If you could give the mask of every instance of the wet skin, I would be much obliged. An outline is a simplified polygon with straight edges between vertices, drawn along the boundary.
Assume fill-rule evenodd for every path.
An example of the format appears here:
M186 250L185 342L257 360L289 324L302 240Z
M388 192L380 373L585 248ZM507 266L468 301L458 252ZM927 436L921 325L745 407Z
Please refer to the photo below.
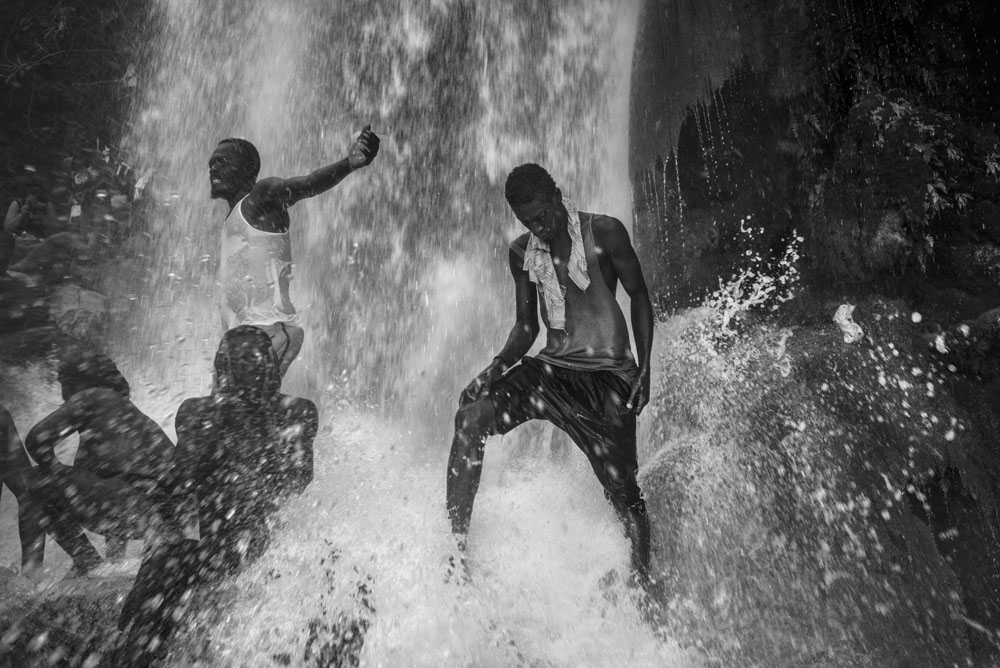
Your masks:
M155 422L144 414L124 395L106 388L90 388L75 392L64 388L65 403L33 427L25 438L25 447L39 465L32 492L44 503L49 521L61 546L65 541L73 546L69 549L76 571L86 571L101 561L80 530L83 526L109 537L109 557L122 556L123 541L130 537L144 537L149 550L158 543L180 538L179 528L173 521L173 513L162 491L172 486L174 446ZM55 457L55 446L73 433L79 434L79 445L73 466L62 465Z
M287 209L299 201L327 191L339 184L347 175L370 164L379 152L380 138L366 125L343 159L320 168L307 175L289 178L270 177L257 180L255 175L248 174L248 165L236 145L230 142L219 144L210 158L208 166L211 198L223 199L229 204L230 212L238 205L245 220L253 227L264 232L283 233L289 231L290 221ZM301 349L304 339L304 331L296 325L286 324L280 328L275 325L265 325L276 351L281 351L281 374L285 374ZM223 328L228 329L242 322L238 315L232 312L227 304L222 303L221 310Z
M497 421L493 402L487 399L492 385L529 351L540 331L537 290L523 266L523 257L531 234L523 234L512 243L522 252L510 250L508 259L511 275L515 285L515 322L500 353L462 392L448 465L447 482L447 505L454 535L459 535L459 549L463 549L481 474L486 435ZM619 281L631 299L631 315L639 373L632 385L626 406L637 416L648 402L650 382L649 370L653 328L652 305L638 259L622 222L608 216L592 215L591 227L601 275L611 293L615 294ZM572 242L568 230L569 215L562 202L562 193L557 189L549 196L537 196L525 204L512 207L516 217L532 233L548 244L558 279L564 287L569 281L567 263L571 253ZM650 534L644 503L627 506L610 497L632 545L632 570L640 582L648 582Z
M258 180L247 174L247 167L236 146L231 143L220 144L213 153L208 163L211 198L226 200L231 210L246 196L241 206L241 213L252 226L262 231L279 233L287 231L290 223L287 209L299 201L323 193L339 184L347 175L370 164L377 156L380 144L380 138L366 125L357 140L352 144L347 157L316 170L307 175L289 178L269 177Z

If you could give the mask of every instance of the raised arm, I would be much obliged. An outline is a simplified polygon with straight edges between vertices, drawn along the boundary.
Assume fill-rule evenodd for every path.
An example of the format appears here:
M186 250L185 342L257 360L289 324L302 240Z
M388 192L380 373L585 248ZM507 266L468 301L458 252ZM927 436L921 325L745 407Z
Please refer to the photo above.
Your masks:
M512 246L509 252L509 266L515 286L515 322L504 345L498 354L484 370L480 372L464 390L460 399L460 404L468 403L489 392L490 386L510 367L517 363L529 350L537 337L540 330L537 311L537 293L528 276L528 272L523 269L523 249L520 253ZM514 241L514 246L525 239Z
M612 263L620 282L631 300L631 320L636 349L636 356L640 374L630 393L628 403L638 416L648 402L650 395L650 361L654 325L653 312L647 288L638 258L624 225L616 219L606 218L607 224L602 231L603 247L609 250Z
M263 208L277 207L286 208L303 199L315 196L331 189L341 182L347 175L370 164L377 156L380 144L380 138L370 129L370 125L365 125L359 136L350 147L348 154L345 158L320 168L307 175L284 179L273 177L260 180L254 187L252 195Z
M12 234L17 233L27 217L27 211L16 201L12 201L8 209L3 225L5 231Z

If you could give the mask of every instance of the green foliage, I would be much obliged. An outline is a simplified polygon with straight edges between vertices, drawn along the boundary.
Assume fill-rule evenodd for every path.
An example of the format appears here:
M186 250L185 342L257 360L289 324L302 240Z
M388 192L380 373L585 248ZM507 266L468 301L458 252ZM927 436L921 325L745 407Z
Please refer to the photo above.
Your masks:
M0 107L0 192L5 200L22 195L26 184L54 188L66 169L86 167L92 162L89 148L117 144L136 83L134 62L137 45L132 34L147 3L116 0L94 3L81 0L16 0L5 7L5 15L15 17L6 33L0 33L0 90L4 93Z

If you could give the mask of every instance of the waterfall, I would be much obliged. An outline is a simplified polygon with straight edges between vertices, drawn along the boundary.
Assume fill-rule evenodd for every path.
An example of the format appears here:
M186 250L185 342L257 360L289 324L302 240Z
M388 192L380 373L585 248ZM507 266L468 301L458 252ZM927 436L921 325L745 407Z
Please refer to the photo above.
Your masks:
M332 191L298 204L290 212L295 263L291 298L305 321L306 343L287 385L312 395L344 391L391 414L409 413L448 423L455 394L502 343L512 320L505 245L518 228L501 195L508 169L522 162L540 162L585 210L608 211L630 224L631 200L627 177L628 77L636 9L611 2L518 3L500 6L471 2L384 2L376 3L272 2L241 7L166 0L157 4L150 22L151 59L129 142L143 172L150 171L161 201L150 233L157 240L142 278L146 287L135 325L118 346L134 362L135 370L176 395L204 391L210 376L210 359L222 330L214 298L219 228L226 206L208 199L207 160L220 138L242 135L257 144L262 156L261 176L298 176L343 157L354 135L368 122L382 137L381 154L371 167L352 175Z
M492 441L470 537L471 584L445 582L445 559L454 549L444 510L444 465L457 393L503 344L514 316L506 246L521 229L501 196L507 171L521 162L540 162L583 210L608 212L631 226L628 144L629 74L639 3L618 0L503 3L436 1L218 3L164 0L154 7L148 30L153 57L146 70L129 143L158 196L148 263L137 278L144 287L134 325L114 345L159 395L160 418L167 423L180 398L208 391L213 351L222 332L214 297L219 230L226 205L210 202L206 161L220 138L242 135L255 143L262 156L261 176L296 176L343 157L354 135L367 123L383 138L377 161L327 193L297 204L290 212L295 266L291 297L305 322L306 344L286 379L285 389L317 400L322 414L314 484L280 514L275 545L257 564L206 602L170 656L174 666L204 660L213 665L332 665L330 656L346 654L366 665L689 665L684 653L642 621L633 592L620 583L600 590L601 576L627 567L629 547L584 458L552 441L551 428L523 427L520 434Z

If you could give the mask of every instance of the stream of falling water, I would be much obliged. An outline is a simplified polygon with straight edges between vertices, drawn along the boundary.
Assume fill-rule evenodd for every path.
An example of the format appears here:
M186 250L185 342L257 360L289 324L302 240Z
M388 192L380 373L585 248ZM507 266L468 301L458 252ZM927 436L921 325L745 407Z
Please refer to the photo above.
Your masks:
M208 200L207 158L220 138L245 135L261 149L263 176L300 174L343 157L353 135L367 122L384 138L375 164L291 211L295 277L291 295L305 322L306 344L284 387L318 401L324 426L316 443L317 475L307 493L284 509L274 546L263 559L217 596L173 649L173 665L328 665L334 649L350 647L363 665L506 666L692 665L692 659L642 621L632 592L623 586L598 587L608 570L625 570L628 558L623 534L582 456L559 448L549 428L522 428L520 435L491 441L470 537L471 583L445 582L445 561L454 549L444 510L444 469L456 394L503 342L512 317L505 245L518 228L501 197L506 171L522 162L541 162L584 210L607 211L630 224L631 198L627 167L628 84L638 2L563 0L554 3L435 1L214 3L162 0L150 20L154 58L135 112L132 149L162 197L152 232L160 241L139 279L145 286L134 325L115 342L116 357L146 391L138 403L169 429L180 398L206 393L211 381L210 361L221 332L214 296L219 227L225 211Z

